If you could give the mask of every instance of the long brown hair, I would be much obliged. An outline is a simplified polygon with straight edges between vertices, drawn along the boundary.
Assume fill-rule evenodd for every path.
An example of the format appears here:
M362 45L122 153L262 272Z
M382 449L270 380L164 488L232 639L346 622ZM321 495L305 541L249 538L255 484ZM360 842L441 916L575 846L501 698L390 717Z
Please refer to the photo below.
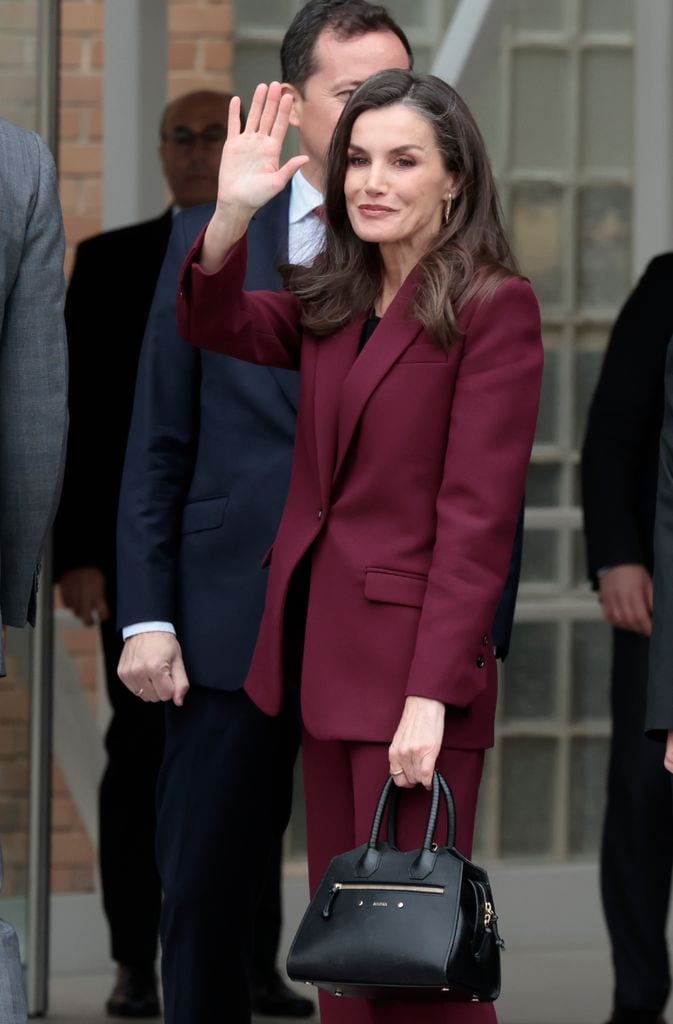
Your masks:
M328 154L325 196L326 228L325 247L310 267L292 266L285 269L285 286L303 302L303 325L318 337L332 333L358 315L372 310L382 286L382 264L378 245L362 241L353 231L347 213L343 189L353 124L364 111L399 104L407 105L431 124L446 170L457 178L457 193L452 206L448 224L444 223L419 263L420 275L412 312L441 346L446 348L459 336L455 317L470 299L488 297L502 279L517 271L504 230L496 190L484 142L472 115L456 91L439 78L403 70L385 70L366 80L351 96L336 127Z

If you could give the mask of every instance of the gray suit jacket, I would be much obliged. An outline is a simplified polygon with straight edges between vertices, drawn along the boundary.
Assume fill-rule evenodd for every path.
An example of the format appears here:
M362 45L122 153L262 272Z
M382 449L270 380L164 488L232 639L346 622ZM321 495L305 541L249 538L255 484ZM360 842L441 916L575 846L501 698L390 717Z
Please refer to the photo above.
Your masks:
M0 118L0 617L3 623L19 627L34 621L36 587L40 553L57 505L62 476L67 422L67 363L64 321L63 231L54 163L47 147L39 137ZM4 674L4 660L0 638L0 674Z

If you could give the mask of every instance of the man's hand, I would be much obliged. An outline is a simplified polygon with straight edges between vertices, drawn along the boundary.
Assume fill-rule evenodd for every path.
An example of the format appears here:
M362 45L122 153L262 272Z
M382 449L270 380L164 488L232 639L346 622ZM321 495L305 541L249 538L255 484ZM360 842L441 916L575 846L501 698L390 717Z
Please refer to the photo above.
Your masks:
M182 706L186 694L190 685L186 674L179 644L174 634L167 632L151 631L134 635L125 641L118 668L118 675L127 688L145 702L173 701L176 706Z
M651 633L653 590L651 575L644 566L636 564L615 566L605 570L599 581L599 597L605 617L613 626L650 637Z
M84 567L70 570L64 573L60 580L60 587L63 603L87 626L109 619L110 614L105 595L105 579L103 574L98 568L90 567Z
M410 788L419 783L430 789L436 760L440 750L444 729L445 705L437 700L416 696L407 696L403 713L389 749L390 770L396 785L403 788Z

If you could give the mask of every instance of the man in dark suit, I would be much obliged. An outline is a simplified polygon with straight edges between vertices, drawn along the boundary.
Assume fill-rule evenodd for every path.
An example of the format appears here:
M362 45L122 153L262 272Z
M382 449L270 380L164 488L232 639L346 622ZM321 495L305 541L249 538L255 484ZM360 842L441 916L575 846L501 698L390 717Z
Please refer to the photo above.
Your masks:
M601 860L602 899L613 952L615 987L612 1024L657 1024L668 997L670 981L665 933L673 862L673 822L670 787L657 747L643 736L652 614L653 544L659 438L662 422L664 369L667 346L673 330L673 303L669 297L673 271L673 253L654 259L624 306L614 326L591 407L582 456L583 501L589 573L608 622L613 626L611 694L612 736Z
M155 968L160 904L160 884L154 856L154 794L163 748L163 714L134 700L117 678L116 670L122 646L111 615L116 603L116 513L140 347L149 309L171 230L174 209L169 207L161 216L136 225L104 233L79 244L66 299L66 321L70 359L70 400L71 422L64 487L55 530L56 571L64 603L88 625L100 624L112 718L106 737L108 761L100 790L100 864L104 906L110 927L112 955L119 965L117 982L106 1008L111 1015L131 1017L158 1014ZM161 120L160 160L175 207L186 208L212 200L216 192L219 158L226 131L228 95L204 90L180 97L168 105ZM122 301L118 277L123 266L128 274Z

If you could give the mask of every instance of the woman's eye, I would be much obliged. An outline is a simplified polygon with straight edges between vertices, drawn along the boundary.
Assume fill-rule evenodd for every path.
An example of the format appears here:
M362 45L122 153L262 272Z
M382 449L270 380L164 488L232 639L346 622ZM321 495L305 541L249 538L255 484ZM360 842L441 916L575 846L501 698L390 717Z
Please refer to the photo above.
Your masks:
M355 155L351 155L348 159L349 165L356 167L364 166L366 163L365 157Z
M396 161L396 166L404 168L409 168L415 166L415 162L411 158L405 157L398 157Z

